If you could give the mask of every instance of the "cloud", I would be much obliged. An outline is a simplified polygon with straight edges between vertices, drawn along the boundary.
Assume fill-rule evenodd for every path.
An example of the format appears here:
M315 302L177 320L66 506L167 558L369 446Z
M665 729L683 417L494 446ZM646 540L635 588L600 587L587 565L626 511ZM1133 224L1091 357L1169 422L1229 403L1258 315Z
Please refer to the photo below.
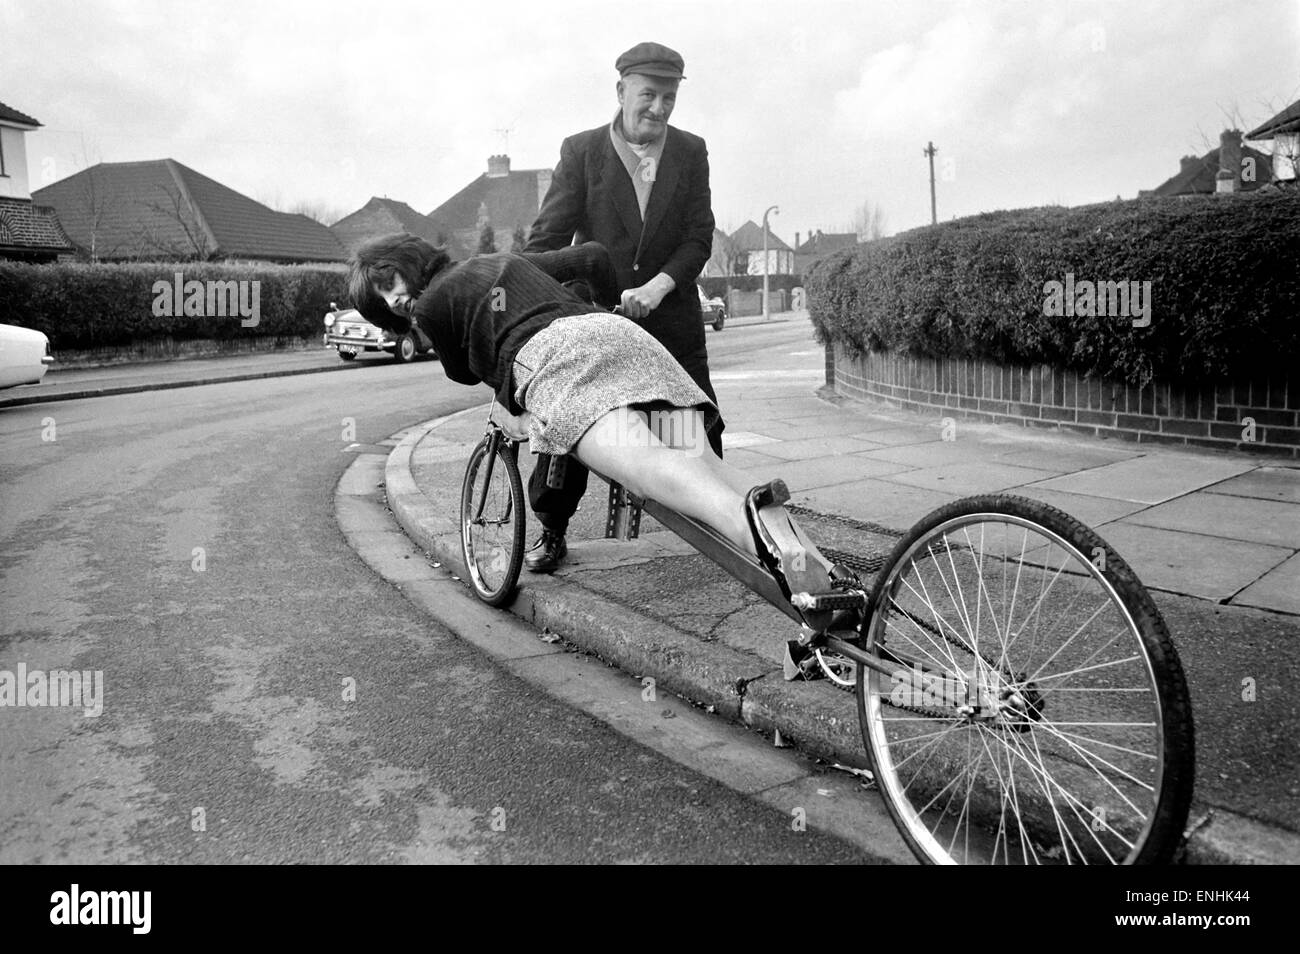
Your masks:
M487 156L505 148L497 129L509 127L509 151L515 169L553 166L563 137L604 122L615 110L613 58L638 41L655 38L683 52L688 72L673 122L708 140L716 218L737 225L779 203L778 233L842 227L865 199L880 203L896 229L929 221L928 171L920 150L931 139L939 149L940 217L1049 201L1090 202L1158 185L1204 135L1217 142L1223 104L1238 103L1247 121L1260 121L1296 98L1298 15L1289 0L1258 0L1226 8L1213 0L1076 3L1070 0L893 3L882 0L658 1L651 17L640 0L496 0L488 4L260 2L0 0L0 56L5 65L4 101L48 124L27 138L31 166L69 174L79 153L109 162L172 157L247 194L356 209L373 194L390 195L428 212L485 170Z
M1090 58L1097 24L1082 22L1072 24L1054 16L1045 16L1036 24L1010 23L1007 17L990 16L978 19L963 13L938 22L915 41L900 43L868 55L862 62L858 84L835 94L835 127L841 135L879 142L936 138L980 140L995 147L1022 148L1038 139L1064 117L1093 105L1099 97L1099 84Z

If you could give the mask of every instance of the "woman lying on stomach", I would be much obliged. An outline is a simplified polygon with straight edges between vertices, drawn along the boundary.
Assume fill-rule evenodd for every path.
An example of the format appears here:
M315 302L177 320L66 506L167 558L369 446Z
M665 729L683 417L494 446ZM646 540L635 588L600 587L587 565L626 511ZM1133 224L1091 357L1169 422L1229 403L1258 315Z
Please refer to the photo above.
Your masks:
M572 454L584 464L635 493L708 524L772 571L785 594L830 591L829 568L812 547L803 546L782 507L759 514L771 495L713 453L705 434L718 409L664 348L638 325L617 315L596 310L562 285L566 281L585 280L597 304L617 304L620 295L607 251L595 242L544 253L495 253L452 264L444 251L406 233L373 239L357 249L350 263L349 290L354 306L375 325L404 332L406 318L416 323L432 342L449 379L468 385L486 383L497 393L494 417L512 437L528 437L532 453ZM672 426L651 427L650 421L666 421Z

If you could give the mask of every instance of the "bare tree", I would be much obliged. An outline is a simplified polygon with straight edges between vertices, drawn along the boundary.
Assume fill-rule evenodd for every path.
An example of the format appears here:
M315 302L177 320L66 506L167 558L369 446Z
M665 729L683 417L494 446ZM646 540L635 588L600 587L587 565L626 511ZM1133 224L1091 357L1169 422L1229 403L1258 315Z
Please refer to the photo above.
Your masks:
M141 202L148 208L158 213L171 224L178 225L180 234L179 240L171 236L161 236L158 231L148 224L141 226L139 234L142 241L142 252L172 257L180 261L206 261L212 259L218 252L199 223L197 213L188 199L176 188L165 189L166 199L160 202Z
M110 191L101 186L98 165L85 170L79 181L79 195L78 199L88 230L86 250L91 262L98 262L101 254L113 251L102 248L101 234L105 231L106 220L117 205Z
M282 194L279 188L260 189L252 196L255 201L273 210L280 210L282 203Z
M323 200L299 200L282 209L272 206L280 211L292 214L301 214L325 226L329 226L341 219L346 213L339 210L338 207L329 205Z
M855 210L850 230L855 233L859 242L868 241L884 237L887 233L887 223L885 214L879 204L867 199Z
M730 291L730 280L732 276L748 274L748 251L741 248L732 236L735 230L726 226L718 226L714 239L711 261L727 280L727 287Z
M1270 141L1252 141L1251 147L1270 155L1275 160L1266 175L1269 180L1276 178L1279 167L1289 165L1293 177L1300 173L1300 136L1283 134L1275 137ZM1248 131L1258 126L1261 122L1247 120L1236 99L1218 104L1226 130ZM1209 136L1198 124L1193 147L1207 153L1222 146L1220 135ZM1275 115L1285 107L1270 99L1258 101L1257 106L1264 117ZM1257 180L1263 178L1264 170L1252 170ZM1248 141L1243 138L1242 144L1244 149ZM1287 102L1295 102L1295 94ZM1276 158L1281 158L1284 162L1278 163Z
M91 262L97 262L103 254L112 255L116 249L104 248L104 234L107 230L107 221L120 206L119 197L114 195L103 180L101 166L102 160L98 147L88 143L84 133L81 137L80 154L72 159L73 166L81 171L75 195L73 214L68 216L70 224L80 217L85 224L85 232L71 237L85 242L82 247Z

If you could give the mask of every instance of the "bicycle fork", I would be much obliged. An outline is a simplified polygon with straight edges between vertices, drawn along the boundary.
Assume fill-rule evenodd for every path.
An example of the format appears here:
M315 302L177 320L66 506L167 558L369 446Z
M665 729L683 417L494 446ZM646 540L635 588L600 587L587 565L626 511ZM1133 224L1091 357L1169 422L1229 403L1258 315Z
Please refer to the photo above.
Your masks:
M483 513L486 506L497 457L498 450L505 444L509 453L511 443L501 429L493 427L487 436L486 460L482 487L473 515L469 521L474 525L480 526L484 525ZM512 518L512 502L507 495L505 512L501 515L500 522L504 523Z

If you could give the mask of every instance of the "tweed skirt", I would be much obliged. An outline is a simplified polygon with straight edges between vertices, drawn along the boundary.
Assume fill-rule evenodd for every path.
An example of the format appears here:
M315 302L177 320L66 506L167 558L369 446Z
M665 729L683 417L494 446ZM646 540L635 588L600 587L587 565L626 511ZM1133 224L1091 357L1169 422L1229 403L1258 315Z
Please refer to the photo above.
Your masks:
M638 410L695 408L702 411L706 430L719 416L718 409L668 351L648 333L627 318L603 312L559 318L537 333L516 353L514 365L515 400L532 415L528 434L532 453L567 454L599 417L623 405Z

